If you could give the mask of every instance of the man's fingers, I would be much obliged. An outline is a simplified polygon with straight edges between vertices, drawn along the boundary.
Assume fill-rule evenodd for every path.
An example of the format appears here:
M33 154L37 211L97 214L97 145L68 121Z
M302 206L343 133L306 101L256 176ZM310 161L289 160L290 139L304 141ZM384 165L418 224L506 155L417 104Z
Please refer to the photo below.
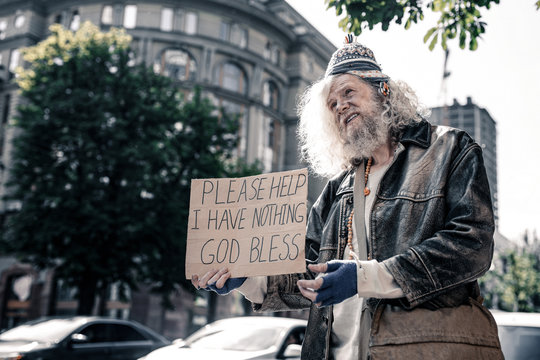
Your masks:
M226 268L222 268L216 273L208 280L208 284L213 284L217 282L220 278L222 276L228 272L228 269Z
M317 290L320 288L323 283L323 279L322 278L318 278L314 280L298 280L297 284L300 288L301 287L309 289Z
M323 278L317 278L319 279L311 280L300 280L296 283L299 289L303 296L314 302L317 296L317 291L321 286L323 282Z
M219 277L220 278L216 280L215 285L218 289L220 289L224 287L226 281L231 277L231 273L226 269L225 268L226 272ZM219 273L215 275L217 276Z
M303 296L310 300L310 301L314 302L317 295L317 293L312 290L305 288L301 287L303 286L298 285L299 289Z
M199 287L204 288L206 288L209 282L209 280L219 271L214 269L209 271L205 274L202 277L199 281Z
M326 263L323 263L319 264L312 264L308 265L308 268L312 271L318 273L325 273L327 270L327 265Z

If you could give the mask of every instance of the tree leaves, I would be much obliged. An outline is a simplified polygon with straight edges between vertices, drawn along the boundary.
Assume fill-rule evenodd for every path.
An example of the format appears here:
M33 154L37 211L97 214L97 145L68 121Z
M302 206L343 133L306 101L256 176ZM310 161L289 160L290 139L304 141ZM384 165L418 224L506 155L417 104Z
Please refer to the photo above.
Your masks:
M536 312L540 311L540 274L539 270L540 264L539 260L532 251L528 247L527 252L514 250L503 253L493 262L498 265L483 277L480 282L487 301L490 306L502 309L507 311Z
M335 8L338 16L344 13L348 15L339 21L339 25L343 30L358 35L366 29L372 29L375 25L380 24L383 31L388 30L392 21L401 26L404 14L409 15L404 25L404 29L409 29L413 22L424 19L423 7L440 14L436 26L430 28L424 37L424 43L429 43L428 48L432 51L440 40L441 47L446 51L449 41L454 39L459 34L459 47L465 49L468 42L468 49L474 52L478 47L478 40L485 31L487 23L481 21L481 8L489 9L492 4L498 4L500 0L434 0L426 2L415 0L325 0L328 8ZM540 1L536 1L537 9L540 9Z

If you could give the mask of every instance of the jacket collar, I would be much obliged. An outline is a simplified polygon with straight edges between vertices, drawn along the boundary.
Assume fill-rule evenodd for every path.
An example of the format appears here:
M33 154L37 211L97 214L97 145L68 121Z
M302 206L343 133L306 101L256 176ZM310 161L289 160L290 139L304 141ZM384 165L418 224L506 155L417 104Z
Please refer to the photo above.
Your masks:
M410 143L415 144L423 148L428 148L431 142L431 124L424 119L421 120L421 121L407 127L404 131L400 140L400 143L405 144ZM345 171L345 174L339 175L342 179L336 193L338 195L349 192L353 192L354 180L356 168L352 168Z
M428 148L431 142L431 125L424 118L421 121L410 126L405 129L401 138L400 142L404 144L408 143L412 143L424 148Z

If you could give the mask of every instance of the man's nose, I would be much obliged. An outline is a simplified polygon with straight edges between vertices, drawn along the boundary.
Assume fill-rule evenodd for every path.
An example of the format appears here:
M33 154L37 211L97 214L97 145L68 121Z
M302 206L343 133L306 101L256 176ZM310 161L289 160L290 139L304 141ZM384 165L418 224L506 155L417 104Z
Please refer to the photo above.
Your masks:
M338 101L337 106L336 106L338 114L342 114L344 111L348 110L349 106L349 105L348 101Z

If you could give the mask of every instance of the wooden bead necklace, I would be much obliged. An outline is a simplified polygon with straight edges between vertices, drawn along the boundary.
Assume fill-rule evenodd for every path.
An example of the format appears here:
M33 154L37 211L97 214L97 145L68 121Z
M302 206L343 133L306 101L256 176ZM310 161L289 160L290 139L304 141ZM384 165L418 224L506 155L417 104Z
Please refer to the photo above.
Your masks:
M347 244L350 250L350 252L349 259L353 260L353 256L352 253L354 252L352 242L352 235L353 237L352 229L352 225L354 213L354 209L353 209L349 217L347 225L348 232L347 235L348 235ZM372 163L372 158L369 158L365 171L365 180L364 195L367 196L370 194L370 190L367 186L369 175Z
M364 195L367 196L370 194L370 190L367 186L369 176L373 158L371 157L370 157L367 163L365 171L365 182Z

